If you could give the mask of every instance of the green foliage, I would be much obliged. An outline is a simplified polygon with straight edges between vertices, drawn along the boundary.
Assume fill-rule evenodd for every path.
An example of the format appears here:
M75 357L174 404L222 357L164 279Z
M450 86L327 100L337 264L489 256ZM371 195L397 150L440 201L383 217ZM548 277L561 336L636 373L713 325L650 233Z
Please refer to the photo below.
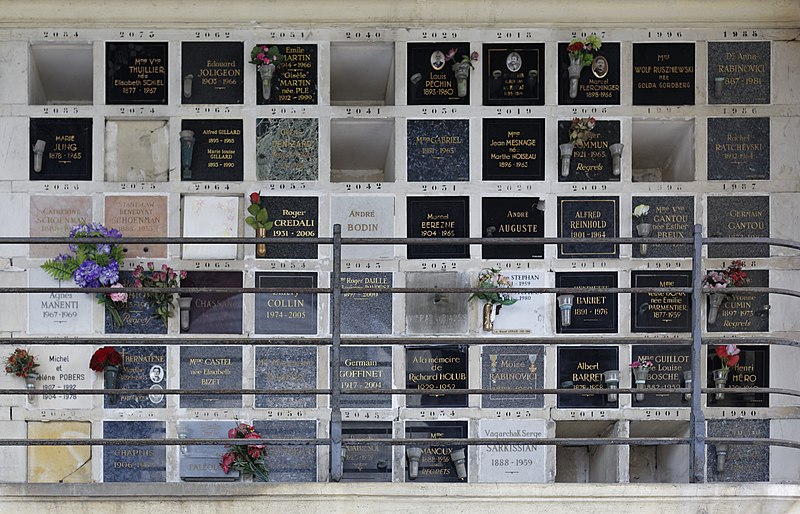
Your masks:
M78 267L80 262L73 258L62 261L58 261L51 259L42 264L41 268L45 271L52 277L58 280L70 280L74 272Z

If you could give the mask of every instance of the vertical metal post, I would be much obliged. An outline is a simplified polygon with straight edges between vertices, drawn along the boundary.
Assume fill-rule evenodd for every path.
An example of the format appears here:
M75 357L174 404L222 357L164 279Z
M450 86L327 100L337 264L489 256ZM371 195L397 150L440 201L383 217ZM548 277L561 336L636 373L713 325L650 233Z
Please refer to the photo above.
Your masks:
M331 279L331 318L332 344L330 374L330 386L331 390L330 399L331 416L330 429L330 479L335 482L340 481L343 473L342 450L342 423L340 395L341 391L340 368L341 314L341 224L333 224L333 267Z
M702 309L705 305L702 293L702 225L694 225L692 265L692 350L691 354L692 384L692 391L690 421L690 452L691 472L690 481L694 483L705 483L705 421L701 403L701 385L706 382L701 374L701 366L703 358L701 315Z

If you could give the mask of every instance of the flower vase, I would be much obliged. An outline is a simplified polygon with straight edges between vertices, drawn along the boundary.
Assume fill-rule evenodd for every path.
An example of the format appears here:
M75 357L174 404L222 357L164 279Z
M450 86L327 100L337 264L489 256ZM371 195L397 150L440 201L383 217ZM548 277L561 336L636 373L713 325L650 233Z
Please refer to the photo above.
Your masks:
M258 69L262 82L262 95L264 100L269 100L271 93L271 82L276 68L275 64L268 64L258 65Z
M612 159L612 170L613 176L621 176L621 159L624 145L620 143L616 143L609 146L609 151L611 155Z
M26 389L31 390L36 389L36 381L39 377L39 374L35 372L29 372L25 378L26 384ZM27 397L28 402L33 402L35 398L35 395L28 394Z
M191 130L181 130L180 135L181 161L181 178L184 180L190 180L192 175L191 168L193 157L193 147L196 140L194 136L194 132Z
M710 307L708 315L708 323L711 325L715 324L719 309L726 298L726 294L720 293L710 295Z
M635 385L637 389L644 389L649 371L649 367L641 366L633 369L633 372L635 381ZM642 393L635 393L635 400L640 402L644 400L645 395Z
M636 225L637 233L639 237L649 237L651 230L651 224L647 223L640 223ZM639 245L640 253L643 256L647 256L648 246L645 242Z
M118 389L119 366L107 365L104 369L104 389ZM117 394L108 394L109 404L117 404Z
M583 66L582 63L582 57L577 57L569 56L570 62L568 67L569 85L569 98L574 100L577 96L578 88L578 83Z
M715 388L725 388L727 380L728 369L717 369L712 371L713 377L715 384ZM715 393L715 399L720 400L724 399L726 393L721 393L717 392L719 393Z
M260 258L266 257L266 243L257 243L256 248L256 256ZM256 236L259 238L266 238L266 228L256 228Z
M561 176L566 178L569 174L571 161L571 157L574 149L574 143L565 143L559 145L559 148L561 160Z
M483 331L492 331L493 327L493 323L495 316L495 307L493 303L488 302L484 304L483 311Z
M465 62L466 63L457 63L452 66L455 76L457 84L457 95L460 99L466 97L467 93L468 80L470 75L471 65Z

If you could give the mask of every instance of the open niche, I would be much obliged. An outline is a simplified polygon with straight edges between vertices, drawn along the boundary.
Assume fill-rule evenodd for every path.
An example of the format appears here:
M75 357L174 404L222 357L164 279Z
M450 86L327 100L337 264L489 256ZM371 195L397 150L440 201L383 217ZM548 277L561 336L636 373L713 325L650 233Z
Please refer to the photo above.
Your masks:
M394 119L375 120L369 119L333 119L331 123L331 182L393 182L395 178L395 156Z
M29 75L29 100L31 105L74 104L92 104L93 98L93 56L91 43L77 44L32 44L30 48Z
M684 120L634 120L632 130L632 182L687 182L694 181L695 171L694 119Z
M330 99L331 105L369 105L373 106L394 105L394 43L370 42L368 43L332 43L330 51L330 70L331 82Z

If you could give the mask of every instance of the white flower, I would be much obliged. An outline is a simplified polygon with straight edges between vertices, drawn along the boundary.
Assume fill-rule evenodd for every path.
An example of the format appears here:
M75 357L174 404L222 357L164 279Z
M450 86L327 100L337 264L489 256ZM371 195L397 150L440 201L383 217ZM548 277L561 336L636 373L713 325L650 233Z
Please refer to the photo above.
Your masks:
M633 212L633 216L639 218L640 218L648 214L650 206L643 204L639 204L634 208Z

